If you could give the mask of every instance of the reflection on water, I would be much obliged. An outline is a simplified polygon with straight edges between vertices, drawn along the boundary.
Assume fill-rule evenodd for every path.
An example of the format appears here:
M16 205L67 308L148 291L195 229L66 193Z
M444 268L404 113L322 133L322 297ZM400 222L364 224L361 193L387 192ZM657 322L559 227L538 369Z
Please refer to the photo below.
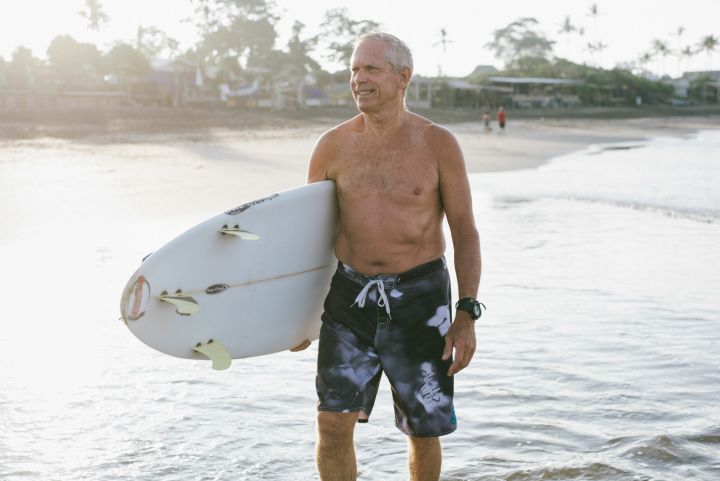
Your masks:
M471 178L484 255L483 300L490 308L479 322L477 359L456 380L459 431L445 438L444 480L720 480L720 303L717 294L720 278L719 136L710 132L689 140L658 139L638 148L593 150L557 160L539 170L478 175ZM196 480L314 479L314 348L299 354L288 353L235 362L230 371L213 372L207 364L170 358L142 346L118 320L119 291L142 257L192 223L266 192L228 193L215 184L234 166L209 161L198 171L198 157L185 151L158 157L177 170L167 183L167 170L142 160L142 152L165 153L169 147L100 145L57 144L4 147L0 169L0 262L2 266L3 324L0 337L0 480ZM392 400L384 383L370 424L357 427L361 479L396 480L405 475L405 440L393 427ZM191 189L199 205L175 190Z

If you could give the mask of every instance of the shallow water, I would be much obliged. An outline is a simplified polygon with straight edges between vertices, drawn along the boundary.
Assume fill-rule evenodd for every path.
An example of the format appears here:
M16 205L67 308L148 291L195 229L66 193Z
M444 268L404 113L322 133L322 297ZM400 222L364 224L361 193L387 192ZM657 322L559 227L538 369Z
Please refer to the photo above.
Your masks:
M473 364L456 378L459 431L445 438L443 480L720 480L720 320L720 135L715 131L684 139L655 139L630 148L592 148L533 170L472 176L477 221L483 242L484 271L481 295L489 309L478 324L478 350ZM170 358L146 348L117 320L120 290L142 257L184 228L229 206L265 193L227 159L238 152L209 146L86 145L50 141L0 147L0 258L4 313L0 338L0 480L317 480L314 468L314 347L300 354L286 353L235 362L229 371L213 372L208 364ZM361 480L404 480L405 439L394 427L389 387L384 382L370 423L356 429ZM241 194L212 186L232 178ZM277 190L303 181L301 173L283 180Z

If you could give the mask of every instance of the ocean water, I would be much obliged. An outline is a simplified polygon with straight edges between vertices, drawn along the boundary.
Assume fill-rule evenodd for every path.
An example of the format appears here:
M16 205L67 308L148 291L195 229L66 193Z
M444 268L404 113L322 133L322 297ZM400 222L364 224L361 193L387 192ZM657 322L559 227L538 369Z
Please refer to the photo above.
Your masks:
M688 136L592 147L531 170L472 175L476 219L481 234L484 265L481 296L488 308L477 327L478 347L473 364L456 377L458 432L444 438L443 480L619 480L720 480L720 131ZM205 163L201 172L195 153L155 148L156 164L148 165L149 146L110 146L59 142L5 144L0 150L0 313L0 480L158 480L314 480L314 358L317 346L298 354L286 353L235 362L229 371L213 372L208 364L171 358L144 347L117 318L120 290L142 257L185 227L217 212L164 205L171 189L187 189L189 196L204 196L230 166ZM382 481L405 479L405 438L393 427L392 400L384 380L370 424L356 428L360 479ZM180 185L163 184L163 168L186 170L189 179ZM108 167L107 156L122 158Z

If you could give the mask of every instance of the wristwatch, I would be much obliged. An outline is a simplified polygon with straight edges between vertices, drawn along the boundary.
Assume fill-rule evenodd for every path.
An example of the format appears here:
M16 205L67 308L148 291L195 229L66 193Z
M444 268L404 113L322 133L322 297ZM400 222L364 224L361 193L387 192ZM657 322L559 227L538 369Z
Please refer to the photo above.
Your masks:
M458 300L455 306L457 311L463 311L467 312L470 316L472 320L476 320L482 316L481 307L485 309L485 305L479 302L476 299L469 297Z

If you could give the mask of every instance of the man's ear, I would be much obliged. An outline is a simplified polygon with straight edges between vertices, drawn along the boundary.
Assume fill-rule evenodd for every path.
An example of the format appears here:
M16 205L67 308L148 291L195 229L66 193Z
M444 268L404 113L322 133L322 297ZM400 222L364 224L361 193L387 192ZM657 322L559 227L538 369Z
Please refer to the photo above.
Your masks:
M400 72L403 90L407 89L408 85L409 85L412 75L412 71L407 67L403 67Z

